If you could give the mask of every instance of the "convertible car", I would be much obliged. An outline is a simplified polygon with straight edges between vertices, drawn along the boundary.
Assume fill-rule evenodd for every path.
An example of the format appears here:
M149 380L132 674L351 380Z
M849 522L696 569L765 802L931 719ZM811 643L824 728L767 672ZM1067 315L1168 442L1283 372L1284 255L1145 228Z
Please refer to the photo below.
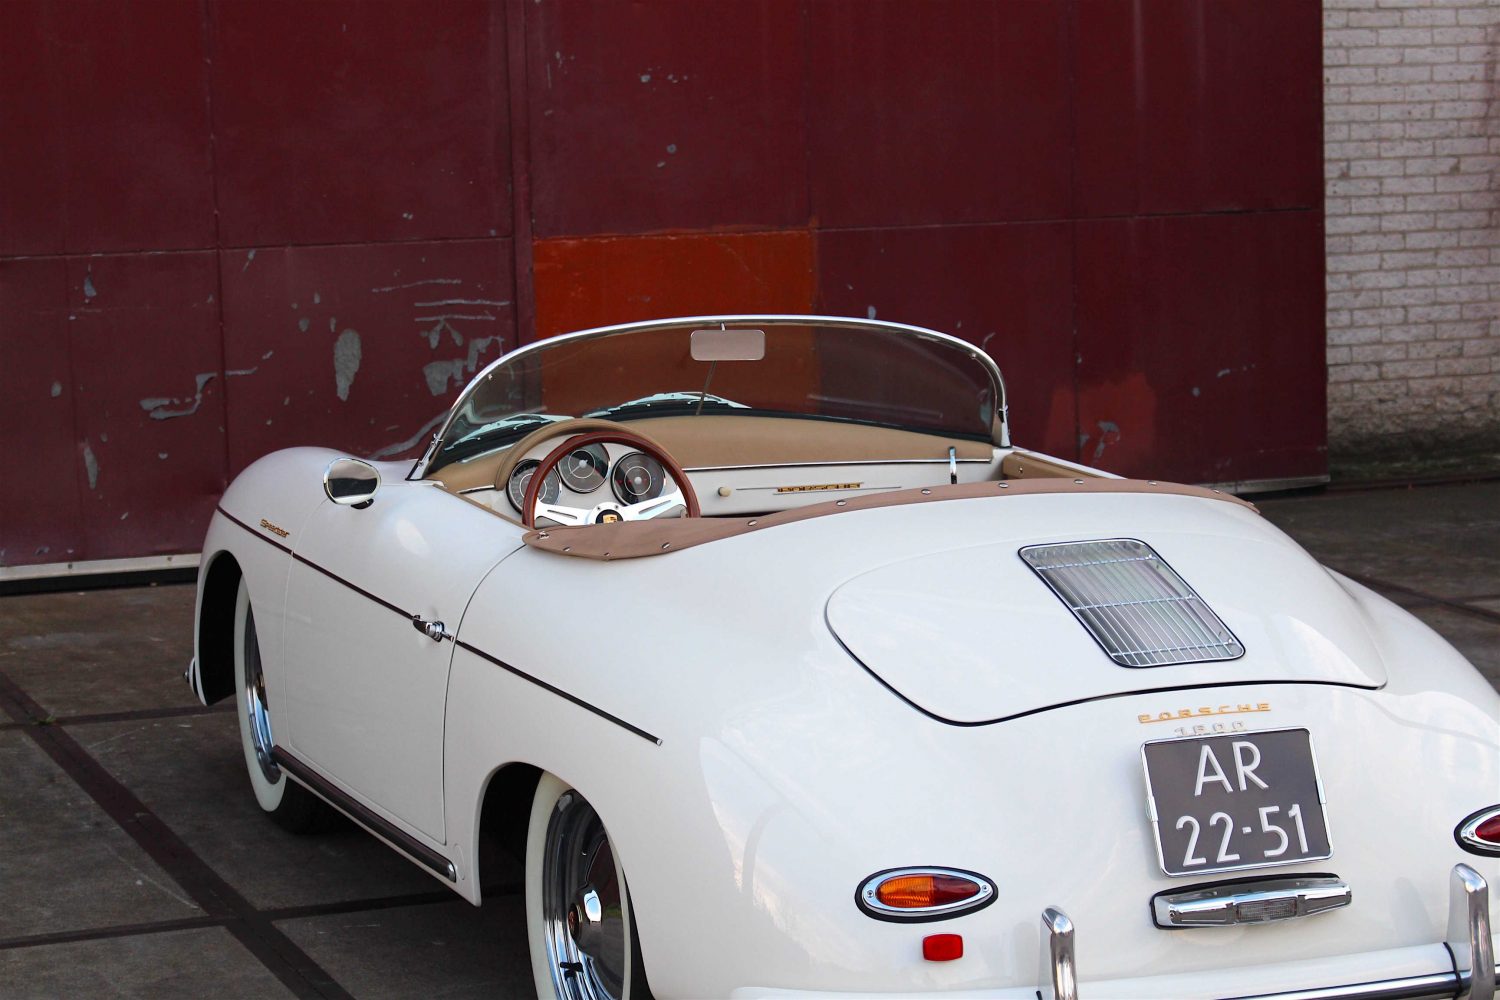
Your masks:
M1496 966L1488 888L1500 878L1500 697L1458 653L1408 613L1314 560L1245 501L1214 489L1119 477L1012 445L1001 372L981 349L939 332L875 320L768 315L681 318L588 330L523 346L477 374L416 463L368 462L316 447L278 451L243 471L223 497L204 541L191 684L204 703L236 698L248 781L262 810L292 831L316 828L332 806L474 904L481 902L480 843L507 833L524 854L526 919L536 989L543 998L709 997L1302 998L1494 997Z

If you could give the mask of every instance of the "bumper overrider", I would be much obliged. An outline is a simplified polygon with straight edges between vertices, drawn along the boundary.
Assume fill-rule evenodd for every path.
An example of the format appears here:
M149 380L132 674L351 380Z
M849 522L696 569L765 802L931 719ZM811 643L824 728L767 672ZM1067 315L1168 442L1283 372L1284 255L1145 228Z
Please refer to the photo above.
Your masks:
M1485 880L1470 866L1458 863L1451 872L1449 924L1445 944L1454 959L1455 971L1414 977L1339 985L1271 994L1235 995L1222 1000L1407 1000L1411 998L1456 998L1460 1000L1496 1000L1497 969L1489 913L1489 891ZM1044 1000L1079 1000L1080 994L1075 956L1073 923L1059 907L1048 907L1042 915L1042 964L1040 997ZM1224 914L1223 924L1235 920L1237 906L1265 906L1266 900L1259 898L1240 901L1227 897L1219 901L1218 912Z

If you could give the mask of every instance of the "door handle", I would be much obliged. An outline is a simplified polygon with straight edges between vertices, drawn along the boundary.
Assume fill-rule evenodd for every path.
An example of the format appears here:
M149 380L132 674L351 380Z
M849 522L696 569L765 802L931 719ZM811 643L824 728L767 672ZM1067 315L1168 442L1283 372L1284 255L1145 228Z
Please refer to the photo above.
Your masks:
M426 620L415 614L412 617L412 626L434 641L439 642L446 640L453 641L454 637L451 633L447 632L444 623L440 620Z

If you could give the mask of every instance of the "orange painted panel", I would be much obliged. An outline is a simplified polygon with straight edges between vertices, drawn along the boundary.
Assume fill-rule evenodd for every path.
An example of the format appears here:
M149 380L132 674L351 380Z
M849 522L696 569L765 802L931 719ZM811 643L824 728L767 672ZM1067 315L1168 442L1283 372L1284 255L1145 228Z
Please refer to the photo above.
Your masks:
M534 246L535 327L540 338L601 325L675 316L741 312L805 313L811 310L814 298L814 242L810 231L606 237L538 240Z
M542 337L604 325L677 316L732 313L809 313L814 299L813 238L807 231L766 233L612 237L542 240L534 245L536 328ZM616 345L623 354L615 365L598 346L588 354L593 377L623 377L624 372L644 369L640 351L653 341L633 337ZM763 369L741 371L731 364L715 375L714 391L734 399L739 378L750 379L757 399L764 396ZM778 371L789 402L802 399L816 388L816 370ZM571 383L561 370L554 370L549 379L547 404L555 412L576 412L575 400L557 398L552 389ZM679 371L686 361L680 352L655 359L654 366L664 374ZM694 380L670 388L700 389ZM660 391L661 384L642 391Z

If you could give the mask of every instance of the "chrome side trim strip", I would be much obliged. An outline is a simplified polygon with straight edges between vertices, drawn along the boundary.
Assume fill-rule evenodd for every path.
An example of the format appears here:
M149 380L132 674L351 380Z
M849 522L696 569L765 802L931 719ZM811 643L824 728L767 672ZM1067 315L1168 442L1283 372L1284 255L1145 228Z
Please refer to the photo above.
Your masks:
M592 704L518 668L462 640L455 640L457 646L515 675L520 678L576 705L658 746L662 746L662 739Z
M1038 994L1041 1000L1078 1000L1074 943L1074 927L1070 918L1057 907L1049 906L1042 913L1042 952L1041 989Z
M1447 945L1454 957L1460 988L1456 1000L1494 1000L1496 989L1496 970L1489 916L1489 894L1486 880L1470 866L1461 863L1454 866L1450 878L1450 906Z
M272 746L272 759L300 783L359 824L416 862L455 883L458 879L456 868L450 860L384 819L362 804L348 795L301 760L279 746Z
M1348 885L1336 876L1281 878L1226 884L1173 893L1162 893L1152 898L1153 917L1157 926L1166 929L1231 926L1241 924L1260 923L1311 916L1349 905L1352 895Z

